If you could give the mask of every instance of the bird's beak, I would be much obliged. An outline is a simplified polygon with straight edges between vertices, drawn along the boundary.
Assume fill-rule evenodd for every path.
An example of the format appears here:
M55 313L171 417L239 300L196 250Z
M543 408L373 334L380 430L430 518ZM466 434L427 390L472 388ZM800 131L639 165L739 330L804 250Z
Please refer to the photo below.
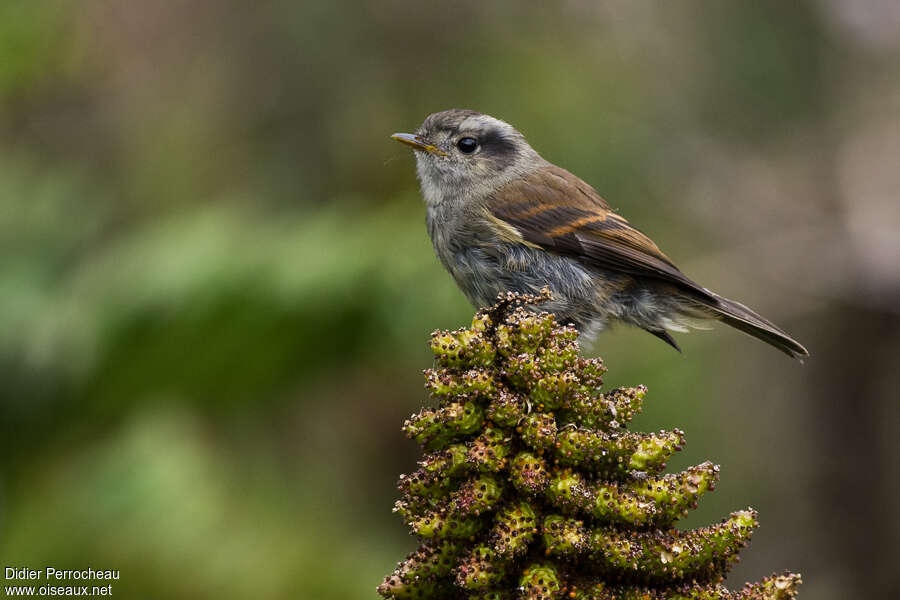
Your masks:
M410 146L415 150L423 151L440 156L447 156L447 153L428 143L421 137L417 135L405 133L396 133L391 136L391 138L399 142Z

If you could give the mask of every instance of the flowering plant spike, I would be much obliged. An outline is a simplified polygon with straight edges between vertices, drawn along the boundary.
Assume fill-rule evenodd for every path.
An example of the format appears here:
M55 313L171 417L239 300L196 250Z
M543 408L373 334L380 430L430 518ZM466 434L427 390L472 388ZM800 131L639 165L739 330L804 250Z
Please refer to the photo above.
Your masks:
M540 296L502 294L494 306L477 312L470 328L435 332L431 341L436 367L425 371L426 388L438 404L408 418L403 431L427 451L416 472L399 477L402 497L394 507L421 543L377 589L384 598L399 600L547 600L568 598L586 600L785 600L795 597L801 576L785 572L731 592L720 583L757 526L757 513L751 509L737 511L716 525L681 532L673 527L718 480L719 468L708 461L676 474L663 474L668 458L685 443L681 430L635 434L624 427L641 409L646 390L643 386L601 392L602 360L579 357L576 329L557 325L552 315L533 308L551 297L545 288Z

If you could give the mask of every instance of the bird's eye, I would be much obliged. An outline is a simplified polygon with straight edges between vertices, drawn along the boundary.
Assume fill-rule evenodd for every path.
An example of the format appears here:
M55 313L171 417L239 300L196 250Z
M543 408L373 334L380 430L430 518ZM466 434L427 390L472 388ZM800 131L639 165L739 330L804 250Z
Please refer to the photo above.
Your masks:
M467 154L471 154L477 149L478 143L476 139L471 137L463 137L457 142L457 146L462 153Z

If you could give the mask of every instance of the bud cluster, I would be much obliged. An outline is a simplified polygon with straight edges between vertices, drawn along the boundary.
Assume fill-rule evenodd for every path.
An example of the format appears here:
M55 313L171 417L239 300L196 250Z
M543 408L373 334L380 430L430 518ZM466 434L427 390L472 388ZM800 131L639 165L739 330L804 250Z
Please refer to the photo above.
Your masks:
M478 311L470 328L433 333L431 344L437 365L425 372L426 389L438 405L411 416L403 426L405 433L424 447L426 454L416 471L399 479L400 498L394 508L421 543L377 589L385 599L598 600L726 599L785 600L794 597L801 578L792 574L776 575L732 593L720 584L758 523L753 509L738 511L717 525L681 532L672 527L718 482L719 468L708 461L676 474L663 474L667 460L685 444L680 430L639 433L627 431L625 425L639 412L647 389L642 386L602 392L603 361L579 357L576 329L557 325L551 314L533 312L532 306L550 298L545 290L541 296L502 294L495 306Z

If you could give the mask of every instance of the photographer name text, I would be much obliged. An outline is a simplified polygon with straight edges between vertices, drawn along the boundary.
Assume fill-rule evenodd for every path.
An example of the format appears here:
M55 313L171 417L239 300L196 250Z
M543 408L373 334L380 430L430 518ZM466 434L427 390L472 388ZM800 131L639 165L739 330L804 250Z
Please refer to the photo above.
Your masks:
M90 568L84 569L61 569L49 566L40 569L6 566L4 570L4 579L8 582L28 582L47 581L45 585L20 586L5 586L3 590L6 596L113 596L112 583L104 585L92 585L93 582L106 581L118 581L120 577L120 570ZM64 585L53 585L57 582L64 582ZM74 585L74 583L86 583L89 585Z

